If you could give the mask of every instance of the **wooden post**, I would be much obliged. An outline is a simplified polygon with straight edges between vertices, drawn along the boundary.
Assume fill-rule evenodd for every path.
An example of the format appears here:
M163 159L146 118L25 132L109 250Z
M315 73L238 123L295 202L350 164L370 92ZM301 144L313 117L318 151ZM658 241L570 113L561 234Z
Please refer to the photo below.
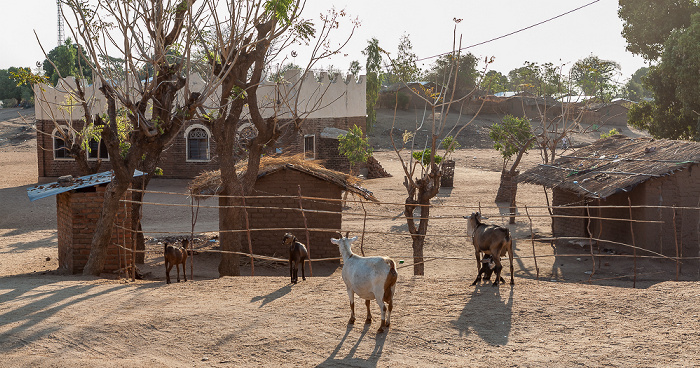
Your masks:
M589 274L589 279L588 281L590 285L593 276L595 272L595 260L593 251L593 247L592 234L590 228L591 221L590 214L589 204L587 202L586 205L586 210L588 218L587 225L587 230L589 237L589 243L590 251L592 262L592 271L590 275Z
M242 200L244 212L246 229L248 243L249 247L249 251L251 264L251 276L254 276L254 262L252 246L251 234L249 220L249 216L247 211L246 204L245 196L242 196Z
M361 241L361 253L364 258L365 255L363 247L365 235L366 226L367 214L362 198L359 198L363 211L364 211L363 226Z
M535 265L536 273L536 278L538 281L539 277L539 270L536 256L534 240L534 235L531 217L530 217L527 205L524 205L525 210L529 221L530 226L531 238L532 249L533 253L533 257Z
M637 256L636 245L632 219L633 221L632 209L631 200L629 196L628 197L629 210L630 218L630 230L632 238L633 251L634 261L634 271L633 288L636 288L637 270Z
M596 242L596 246L598 251L598 254L600 254L600 250L599 241L602 237L602 227L603 223L602 216L602 211L601 207L600 198L598 198L597 203L598 207L598 211L597 211L599 219L599 231ZM599 259L598 267L600 270L602 259Z
M199 207L200 203L200 198L197 199L197 206L195 212L194 201L194 194L190 191L191 204L190 209L191 207L191 223L190 246L190 250L186 250L191 252L190 265L190 271L191 275L190 280L194 281L193 275L194 269L194 239L193 235L195 226L198 218Z
M135 229L131 229L131 242L132 246L131 261L132 262L131 267L132 270L131 275L132 282L136 281L135 280L136 262L135 264L136 248L136 240L137 236L135 236L135 234L137 230ZM124 215L126 219L128 212L125 204L125 210ZM132 224L134 223L130 221L128 221ZM127 230L121 230L125 232ZM133 216L133 213L130 215ZM133 196L132 194L132 198L133 200Z
M673 209L673 221L674 237L676 252L676 281L680 280L679 279L680 268L679 259L679 254L678 239L677 235L676 216L676 209L674 204Z
M308 228L308 224L303 207L302 200L302 194L300 185L298 185L299 204L303 219L306 232L306 236L307 244L306 242L307 249L310 274L313 277L312 265L311 260L311 251L310 236ZM303 263L302 266L303 268Z

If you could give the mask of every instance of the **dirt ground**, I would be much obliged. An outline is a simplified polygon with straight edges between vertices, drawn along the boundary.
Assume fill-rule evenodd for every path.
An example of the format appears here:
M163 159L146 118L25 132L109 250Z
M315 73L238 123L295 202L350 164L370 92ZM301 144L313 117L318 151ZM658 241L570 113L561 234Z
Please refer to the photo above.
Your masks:
M411 249L400 205L366 205L369 213L395 216L368 221L367 230L394 234L366 234L363 247L366 255L387 255L406 262L400 266L391 326L387 333L377 334L378 308L372 303L373 325L363 325L364 308L357 298L358 323L347 326L350 310L337 263L313 263L313 276L291 286L286 265L256 261L255 276L217 278L217 254L205 253L195 256L194 281L165 284L161 248L155 241L149 242L143 280L132 281L61 274L57 270L55 198L29 202L25 189L36 183L36 145L34 140L18 137L26 129L16 116L29 110L1 109L0 171L0 366L16 367L329 366L347 367L502 366L524 367L559 366L687 367L700 365L700 287L696 270L684 268L679 282L675 280L675 264L661 261L639 261L636 288L632 288L632 261L597 255L595 274L588 249L575 244L554 248L548 243L530 242L530 223L522 217L511 227L516 239L515 284L493 288L490 283L471 286L477 270L462 216L480 206L491 222L506 224L494 202L501 162L498 154L481 141L479 124L467 139L473 144L456 152L455 187L440 189L430 226L425 252L427 257L454 257L426 262L426 276L412 276ZM383 150L374 155L393 176L363 182L383 202L402 203L404 196L401 169L394 152ZM147 206L144 210L145 231L189 232L190 214L174 207ZM550 220L536 207L545 204L541 187L520 186L517 209L522 214L528 206L537 238L550 235ZM351 203L345 210L343 228L359 236L362 226L361 207ZM155 179L149 189L182 193L185 181ZM202 209L195 231L216 231L216 213ZM189 203L182 195L147 194L147 202ZM538 163L539 156L534 151L525 158L524 167ZM218 249L216 242L199 243L200 249ZM532 256L535 248L539 277ZM243 274L250 275L250 266L243 266Z

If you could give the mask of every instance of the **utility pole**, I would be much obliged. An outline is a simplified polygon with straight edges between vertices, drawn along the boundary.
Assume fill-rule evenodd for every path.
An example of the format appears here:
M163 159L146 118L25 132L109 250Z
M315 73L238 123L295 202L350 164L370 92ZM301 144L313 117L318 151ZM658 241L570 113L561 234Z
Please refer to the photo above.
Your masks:
M58 37L58 46L62 46L64 44L65 40L64 24L63 20L63 16L61 8L61 0L56 0L57 4L57 15Z

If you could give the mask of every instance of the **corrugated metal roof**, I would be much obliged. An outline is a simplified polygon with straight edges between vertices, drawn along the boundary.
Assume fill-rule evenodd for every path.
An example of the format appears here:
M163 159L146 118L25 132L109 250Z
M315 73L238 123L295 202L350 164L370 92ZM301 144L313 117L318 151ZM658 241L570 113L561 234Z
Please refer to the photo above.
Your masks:
M84 188L101 184L105 184L111 182L113 178L112 170L100 173L75 178L73 184L68 186L64 186L56 182L34 186L27 189L27 194L30 200L31 201L55 195L75 189ZM145 173L135 169L134 177L143 176Z

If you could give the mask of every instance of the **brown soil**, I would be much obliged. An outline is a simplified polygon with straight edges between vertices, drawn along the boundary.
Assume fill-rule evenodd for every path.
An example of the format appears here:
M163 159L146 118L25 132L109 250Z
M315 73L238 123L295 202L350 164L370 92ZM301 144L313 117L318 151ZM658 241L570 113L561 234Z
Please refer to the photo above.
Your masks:
M425 256L465 258L427 261L426 276L412 276L410 239L403 234L407 232L400 205L365 205L371 213L395 216L368 221L368 230L395 234L366 234L363 247L366 255L388 255L406 262L400 265L392 324L387 333L377 334L378 308L372 303L373 325L363 325L364 304L357 298L358 323L348 327L349 305L337 264L314 263L314 276L290 286L286 264L255 262L255 277L217 277L217 254L195 255L194 281L165 285L160 244L149 242L143 280L131 281L60 274L57 269L55 201L52 197L29 203L25 189L36 182L36 142L7 136L21 134L22 124L1 122L2 137L13 143L0 143L0 204L0 365L34 367L297 366L665 366L700 366L700 284L694 270L683 269L681 280L696 280L675 282L675 263L656 261L639 262L637 288L632 288L632 260L601 256L590 284L592 265L587 246L569 245L554 250L548 243L530 243L530 223L520 216L512 227L516 240L515 286L470 285L477 272L462 216L480 206L493 223L506 224L493 202L498 184L501 161L497 153L488 147L460 149L456 154L455 188L442 188L431 215L444 217L431 221ZM392 176L363 182L383 202L401 203L404 198L402 170L393 151L379 151L375 156ZM190 213L174 207L145 207L144 225L147 231L190 232ZM522 185L517 194L520 214L528 206L536 236L548 236L550 220L537 208L545 203L541 188ZM359 236L363 217L349 215L362 209L356 204L349 204L343 227ZM197 231L216 231L216 213L203 210L197 223ZM155 179L150 189L182 192L185 181ZM185 197L149 193L147 201L189 203ZM526 156L524 168L539 161L536 151ZM538 257L539 279L532 256L533 246ZM216 242L207 242L201 249L218 249Z

